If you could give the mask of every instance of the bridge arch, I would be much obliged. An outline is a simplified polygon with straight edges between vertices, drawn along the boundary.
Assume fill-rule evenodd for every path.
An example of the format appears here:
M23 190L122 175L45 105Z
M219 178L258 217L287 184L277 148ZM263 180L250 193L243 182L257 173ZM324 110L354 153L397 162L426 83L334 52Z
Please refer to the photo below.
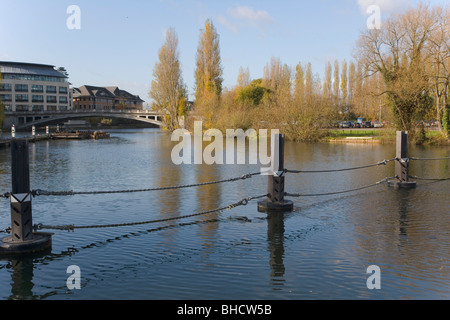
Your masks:
M155 112L141 111L136 111L132 112L128 111L87 111L73 110L75 111L43 112L9 112L5 113L5 117L11 117L10 122L15 125L16 129L21 130L30 128L33 126L40 127L52 124L56 124L70 120L95 117L127 119L146 123L161 127L165 126L162 120L163 115Z

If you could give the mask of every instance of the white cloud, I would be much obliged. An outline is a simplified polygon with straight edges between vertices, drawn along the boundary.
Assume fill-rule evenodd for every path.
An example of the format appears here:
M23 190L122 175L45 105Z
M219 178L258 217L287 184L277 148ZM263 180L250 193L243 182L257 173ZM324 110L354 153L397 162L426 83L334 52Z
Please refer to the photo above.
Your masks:
M223 16L218 16L217 21L232 31L232 32L237 33L239 29L238 25L231 22L225 17Z
M245 28L249 26L257 29L262 32L264 32L267 25L272 24L274 20L267 11L261 10L254 10L253 8L246 6L235 6L237 7L227 9L227 17L219 16L217 19L219 23L220 23L235 33L237 33L240 29Z
M234 18L244 20L252 24L266 23L270 23L273 22L273 19L267 11L260 10L256 11L253 9L247 6L238 6L236 7L228 10L229 12Z
M410 6L410 1L404 0L356 0L360 8L362 16L367 14L367 10L371 5L375 5L379 7L382 15L389 15L401 12L402 11Z

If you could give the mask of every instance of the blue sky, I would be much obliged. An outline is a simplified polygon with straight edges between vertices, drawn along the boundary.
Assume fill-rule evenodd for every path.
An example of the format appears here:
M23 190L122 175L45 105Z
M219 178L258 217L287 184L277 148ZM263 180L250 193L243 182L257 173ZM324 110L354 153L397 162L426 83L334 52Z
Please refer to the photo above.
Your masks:
M150 102L148 95L158 51L165 39L165 31L172 26L178 34L180 56L184 80L192 97L194 90L195 57L200 31L207 20L211 18L219 34L224 82L224 86L230 88L235 85L240 67L249 67L251 79L262 78L264 67L272 57L280 58L282 62L292 67L299 63L312 63L313 72L322 76L327 61L350 61L360 32L367 28L366 22L369 17L365 9L373 4L379 5L382 19L417 4L419 0L344 0L290 1L178 0L88 0L0 0L0 60L42 63L65 67L69 73L71 83L76 87L83 85L118 86ZM65 22L68 18L67 9L71 5L77 5L81 11L81 29L69 30ZM445 5L446 0L431 0L426 3Z

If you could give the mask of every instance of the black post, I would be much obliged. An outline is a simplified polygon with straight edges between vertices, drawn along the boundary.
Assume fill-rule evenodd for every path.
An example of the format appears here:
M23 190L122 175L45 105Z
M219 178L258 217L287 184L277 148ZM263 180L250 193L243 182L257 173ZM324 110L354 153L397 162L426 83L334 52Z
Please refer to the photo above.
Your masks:
M263 200L258 202L258 210L263 212L272 211L293 211L293 202L284 199L285 193L284 159L285 136L281 134L273 134L271 138L271 174L268 178L268 199Z
M396 142L396 151L395 174L396 179L388 184L398 188L412 188L416 187L416 181L409 181L409 169L408 146L408 132L404 131L397 131Z
M23 139L19 140L13 139L11 142L11 159L12 181L12 193L10 198L11 206L11 227L12 241L16 242L21 242L31 240L33 239L32 209L31 202L29 171L28 141Z
M11 235L7 237L0 239L0 256L12 256L26 254L51 250L52 242L52 233L34 232L32 220L32 214L29 169L28 141L23 139L11 139L11 160L12 182L12 191L10 196L11 214Z

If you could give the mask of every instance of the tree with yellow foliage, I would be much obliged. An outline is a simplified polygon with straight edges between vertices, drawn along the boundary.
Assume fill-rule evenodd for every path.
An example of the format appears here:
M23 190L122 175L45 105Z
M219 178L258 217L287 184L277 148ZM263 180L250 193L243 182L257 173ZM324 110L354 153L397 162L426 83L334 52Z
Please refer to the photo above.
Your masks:
M204 119L204 126L208 128L213 126L213 122L214 114L219 105L220 97L222 93L222 84L223 80L222 75L223 72L221 62L219 40L219 36L214 26L212 21L208 19L205 24L205 28L201 32L196 57L195 84L196 88L195 99L195 110Z
M168 131L172 131L179 128L179 117L183 116L185 112L187 96L186 89L182 79L178 49L178 38L174 29L170 28L166 34L166 40L159 52L159 60L155 65L153 74L155 79L152 82L149 95L153 100L153 109L160 111L166 114L163 121Z

